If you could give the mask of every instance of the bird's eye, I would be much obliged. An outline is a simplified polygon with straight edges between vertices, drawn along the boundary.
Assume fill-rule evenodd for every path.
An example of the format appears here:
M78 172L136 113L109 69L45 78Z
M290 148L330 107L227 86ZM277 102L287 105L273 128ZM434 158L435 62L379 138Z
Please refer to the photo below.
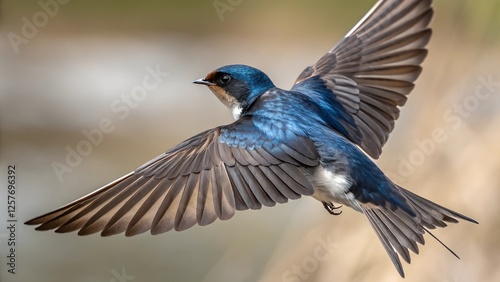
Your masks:
M226 74L227 75L223 75L220 79L220 83L222 84L226 84L231 80L231 76Z

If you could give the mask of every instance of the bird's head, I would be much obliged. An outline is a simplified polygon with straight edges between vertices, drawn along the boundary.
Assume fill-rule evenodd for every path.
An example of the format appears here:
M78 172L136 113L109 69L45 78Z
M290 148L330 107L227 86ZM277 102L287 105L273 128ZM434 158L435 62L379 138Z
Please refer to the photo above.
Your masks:
M258 69L245 65L229 65L217 69L211 72L204 78L194 81L194 83L207 85L210 89L218 98L222 103L231 109L234 118L238 119L244 109L255 101L255 99L268 90L274 87L274 85L267 75Z

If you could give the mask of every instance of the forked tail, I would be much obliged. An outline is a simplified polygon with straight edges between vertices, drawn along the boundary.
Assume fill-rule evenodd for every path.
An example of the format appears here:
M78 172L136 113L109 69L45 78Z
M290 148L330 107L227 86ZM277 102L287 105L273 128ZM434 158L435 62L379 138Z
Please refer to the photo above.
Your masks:
M458 258L458 256L448 247L428 230L438 227L447 227L446 222L451 223L457 223L459 218L477 224L478 222L473 219L451 210L415 194L401 187L395 186L407 199L407 203L412 209L417 216L410 215L399 208L392 208L380 207L374 208L362 207L363 211L371 224L400 275L404 277L403 269L399 257L400 256L408 263L410 263L410 255L409 250L417 254L419 251L417 243L424 245L425 242L423 234L427 232L454 255Z

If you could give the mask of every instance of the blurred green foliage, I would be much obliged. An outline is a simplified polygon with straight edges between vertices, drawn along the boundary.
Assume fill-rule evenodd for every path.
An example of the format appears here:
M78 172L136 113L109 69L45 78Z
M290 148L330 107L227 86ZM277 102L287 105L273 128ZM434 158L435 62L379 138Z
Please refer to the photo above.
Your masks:
M339 0L315 0L311 1L297 0L277 0L273 1L257 0L208 0L164 1L156 0L134 1L99 1L95 0L85 1L73 0L59 7L65 10L50 20L59 24L52 24L50 29L89 29L105 31L134 32L184 32L209 35L213 32L219 33L239 31L265 33L270 22L286 25L280 32L290 33L297 29L311 32L322 32L335 24L337 28L347 30L374 4L374 0L343 1ZM466 34L472 36L483 35L488 42L500 39L500 21L494 20L500 18L500 0L469 1L465 0L454 1L435 1L436 10L440 15L440 21L463 29ZM26 1L8 0L2 2L3 24L19 26L22 17L29 17L40 10L39 1ZM217 12L217 7L226 7L222 18ZM48 2L57 0L41 0L41 2Z

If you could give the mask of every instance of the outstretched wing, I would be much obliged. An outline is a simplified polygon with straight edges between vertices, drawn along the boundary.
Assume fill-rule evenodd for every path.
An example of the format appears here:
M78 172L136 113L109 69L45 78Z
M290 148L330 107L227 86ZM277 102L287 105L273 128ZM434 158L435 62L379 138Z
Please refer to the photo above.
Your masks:
M174 229L179 231L184 230L196 224L203 225L210 224L218 218L224 220L231 218L236 210L260 209L262 205L270 206L313 193L313 188L299 167L318 165L318 155L315 147L310 139L287 132L287 140L277 141L268 137L263 131L252 122L252 117L246 116L232 124L212 129L196 135L142 166L133 172L57 210L31 220L26 224L39 225L36 230L47 230L57 228L56 232L64 233L79 230L78 235L86 235L101 231L103 236L107 236L123 232L129 237L150 230L152 234L158 234ZM282 124L284 131L287 124Z
M398 106L403 106L421 71L420 66L427 54L426 46L431 36L431 30L428 26L431 20L433 13L431 0L380 0L364 18L347 34L345 38L315 64L305 69L298 78L292 89L306 93L323 93L334 96L332 106L344 114L339 114L341 127L336 129L374 158L378 158L399 114ZM316 83L319 77L322 83Z

